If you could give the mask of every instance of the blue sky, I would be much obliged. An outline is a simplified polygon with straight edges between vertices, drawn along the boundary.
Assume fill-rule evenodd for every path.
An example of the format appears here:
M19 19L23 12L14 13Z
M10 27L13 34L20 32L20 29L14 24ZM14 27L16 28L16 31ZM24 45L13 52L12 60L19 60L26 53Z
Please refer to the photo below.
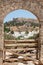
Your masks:
M18 9L20 10L16 10L11 12L4 18L4 22L6 22L7 20L7 22L13 19L14 18L28 18L37 19L35 15L32 13L26 10Z

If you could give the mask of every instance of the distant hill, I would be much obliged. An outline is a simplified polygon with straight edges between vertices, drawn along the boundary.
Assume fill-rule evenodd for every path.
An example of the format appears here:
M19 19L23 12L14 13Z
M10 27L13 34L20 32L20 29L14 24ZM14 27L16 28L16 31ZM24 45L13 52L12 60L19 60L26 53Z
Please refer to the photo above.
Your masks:
M16 33L16 36L21 34L21 31L22 32L26 31L25 32L25 34L23 32L22 35L23 33L23 35L27 34L26 35L29 33L30 29L31 31L35 29L35 30L39 30L39 24L38 20L34 19L22 18L13 18L13 20L11 21L5 22L4 25L4 38L7 39L19 39L23 37L21 35L20 37L18 36L18 38L15 38L14 35L15 33L13 32L19 32L20 34ZM32 36L32 38L33 38L33 37Z
M13 20L11 21L5 22L4 25L9 27L10 26L17 26L28 25L28 26L31 25L35 25L36 26L37 24L37 27L39 23L38 20L34 19L24 18L13 18Z

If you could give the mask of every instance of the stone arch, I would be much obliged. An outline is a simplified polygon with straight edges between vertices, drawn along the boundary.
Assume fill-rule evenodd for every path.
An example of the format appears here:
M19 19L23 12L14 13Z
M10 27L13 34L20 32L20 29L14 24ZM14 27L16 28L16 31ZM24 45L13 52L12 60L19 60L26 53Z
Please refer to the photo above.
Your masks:
M9 12L19 9L24 9L29 11L36 15L36 16L41 24L41 30L40 34L41 42L43 42L43 30L42 32L43 26L43 0L39 1L41 0L0 0L0 26L1 24L0 28L1 32L0 30L0 41L1 39L0 44L0 49L3 49L3 40L4 42L3 37L3 22L4 18ZM1 45L1 43L2 43L2 44Z
M4 4L1 5L1 16L4 18L9 12L19 9L24 9L29 11L35 14L38 18L40 21L40 17L41 13L40 15L41 8L40 1L34 1L36 0L32 1L31 0L29 1L28 1L24 0L26 1L22 0L17 0L19 1L12 0L14 1L0 1ZM36 10L37 10L37 11L36 12Z

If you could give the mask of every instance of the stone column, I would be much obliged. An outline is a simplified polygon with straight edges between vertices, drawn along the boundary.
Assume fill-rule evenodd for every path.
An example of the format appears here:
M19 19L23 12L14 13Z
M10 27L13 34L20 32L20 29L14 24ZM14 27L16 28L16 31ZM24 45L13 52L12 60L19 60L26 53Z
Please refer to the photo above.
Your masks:
M41 44L43 44L43 21L40 21L41 26L40 33Z
M43 39L43 37L42 39L43 35L42 30L43 32L42 28L43 30L42 26L42 22L40 20L40 24L39 35L39 42L38 46L39 50L39 64L41 60L41 46ZM42 35L42 36L41 37L41 35Z
M42 59L43 57L43 21L40 21L41 27L40 31L40 35L41 45L41 53L40 51L41 55L40 53L41 58L39 59Z
M2 65L3 61L3 23L1 19L0 21L0 65Z

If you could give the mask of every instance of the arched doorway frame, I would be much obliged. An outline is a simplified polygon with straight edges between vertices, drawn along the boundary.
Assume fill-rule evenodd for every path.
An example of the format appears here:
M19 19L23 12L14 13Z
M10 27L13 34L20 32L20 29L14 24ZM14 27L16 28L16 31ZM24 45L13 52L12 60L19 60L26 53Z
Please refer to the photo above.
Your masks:
M39 55L37 57L39 56L38 60L39 59L40 62L40 57L41 57L40 52L41 49L40 48L41 48L40 42L38 47L39 49L38 50L39 52L37 52ZM40 41L40 32L39 32L39 41ZM37 18L37 16L35 15L38 21L39 21L39 18ZM16 9L15 11L20 9ZM29 11L34 14L33 12ZM21 9L21 10L24 10L24 9ZM28 10L25 10L25 11L28 11ZM39 28L39 30L41 29ZM10 12L8 14L9 14ZM13 11L14 11L14 10ZM11 11L12 12L12 11ZM40 23L40 22L39 23ZM5 54L5 53L4 54Z

